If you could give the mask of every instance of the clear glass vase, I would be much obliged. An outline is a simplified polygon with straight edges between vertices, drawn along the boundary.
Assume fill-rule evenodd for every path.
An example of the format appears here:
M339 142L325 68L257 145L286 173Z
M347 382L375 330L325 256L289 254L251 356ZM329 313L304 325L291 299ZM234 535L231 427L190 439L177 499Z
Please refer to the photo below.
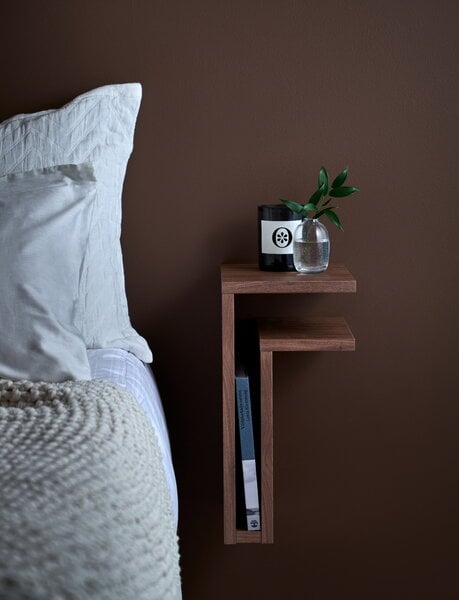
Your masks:
M301 273L317 273L325 271L329 265L330 244L329 235L325 226L317 219L306 218L295 229L293 242L294 264L296 270Z

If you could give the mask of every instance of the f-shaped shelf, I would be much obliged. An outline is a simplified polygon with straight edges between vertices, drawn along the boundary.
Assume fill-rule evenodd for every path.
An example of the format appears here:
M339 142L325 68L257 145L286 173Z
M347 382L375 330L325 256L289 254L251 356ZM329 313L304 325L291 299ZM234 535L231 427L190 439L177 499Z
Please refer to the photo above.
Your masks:
M331 265L324 273L313 275L285 272L280 273L259 271L257 265L221 265L222 309L223 410L224 524L224 544L249 543L270 543L274 542L273 506L273 352L296 351L355 351L355 339L343 317L312 317L300 320L260 319L258 325L260 364L260 421L261 531L247 531L236 528L236 473L235 398L235 294L333 293L356 292L356 281L344 265Z

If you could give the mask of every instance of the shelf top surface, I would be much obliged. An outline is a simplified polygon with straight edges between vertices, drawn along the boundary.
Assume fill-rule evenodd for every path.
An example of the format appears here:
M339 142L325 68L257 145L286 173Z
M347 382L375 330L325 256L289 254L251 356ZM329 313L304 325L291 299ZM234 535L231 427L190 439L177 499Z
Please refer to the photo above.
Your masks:
M356 292L356 279L344 265L331 263L326 271L316 274L306 274L294 272L261 271L257 264L221 264L221 288L223 294L259 294L304 293L351 293Z

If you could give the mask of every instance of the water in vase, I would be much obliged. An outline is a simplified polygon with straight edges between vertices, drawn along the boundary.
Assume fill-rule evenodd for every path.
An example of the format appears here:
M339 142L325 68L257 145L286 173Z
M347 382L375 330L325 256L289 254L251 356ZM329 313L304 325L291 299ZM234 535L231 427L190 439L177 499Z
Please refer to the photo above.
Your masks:
M321 272L327 269L329 261L329 254L330 246L329 241L313 241L295 240L293 244L294 261L296 270L300 272L309 273L316 273Z

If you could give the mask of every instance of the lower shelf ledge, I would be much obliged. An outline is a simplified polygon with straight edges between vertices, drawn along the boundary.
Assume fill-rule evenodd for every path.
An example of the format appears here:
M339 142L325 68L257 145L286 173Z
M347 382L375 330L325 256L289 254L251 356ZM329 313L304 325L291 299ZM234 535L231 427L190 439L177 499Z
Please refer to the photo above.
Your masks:
M262 543L262 538L261 531L252 531L237 529L236 532L236 544L245 543Z
M293 351L355 351L355 339L345 319L341 317L312 317L301 319L257 319L260 339L260 352Z

